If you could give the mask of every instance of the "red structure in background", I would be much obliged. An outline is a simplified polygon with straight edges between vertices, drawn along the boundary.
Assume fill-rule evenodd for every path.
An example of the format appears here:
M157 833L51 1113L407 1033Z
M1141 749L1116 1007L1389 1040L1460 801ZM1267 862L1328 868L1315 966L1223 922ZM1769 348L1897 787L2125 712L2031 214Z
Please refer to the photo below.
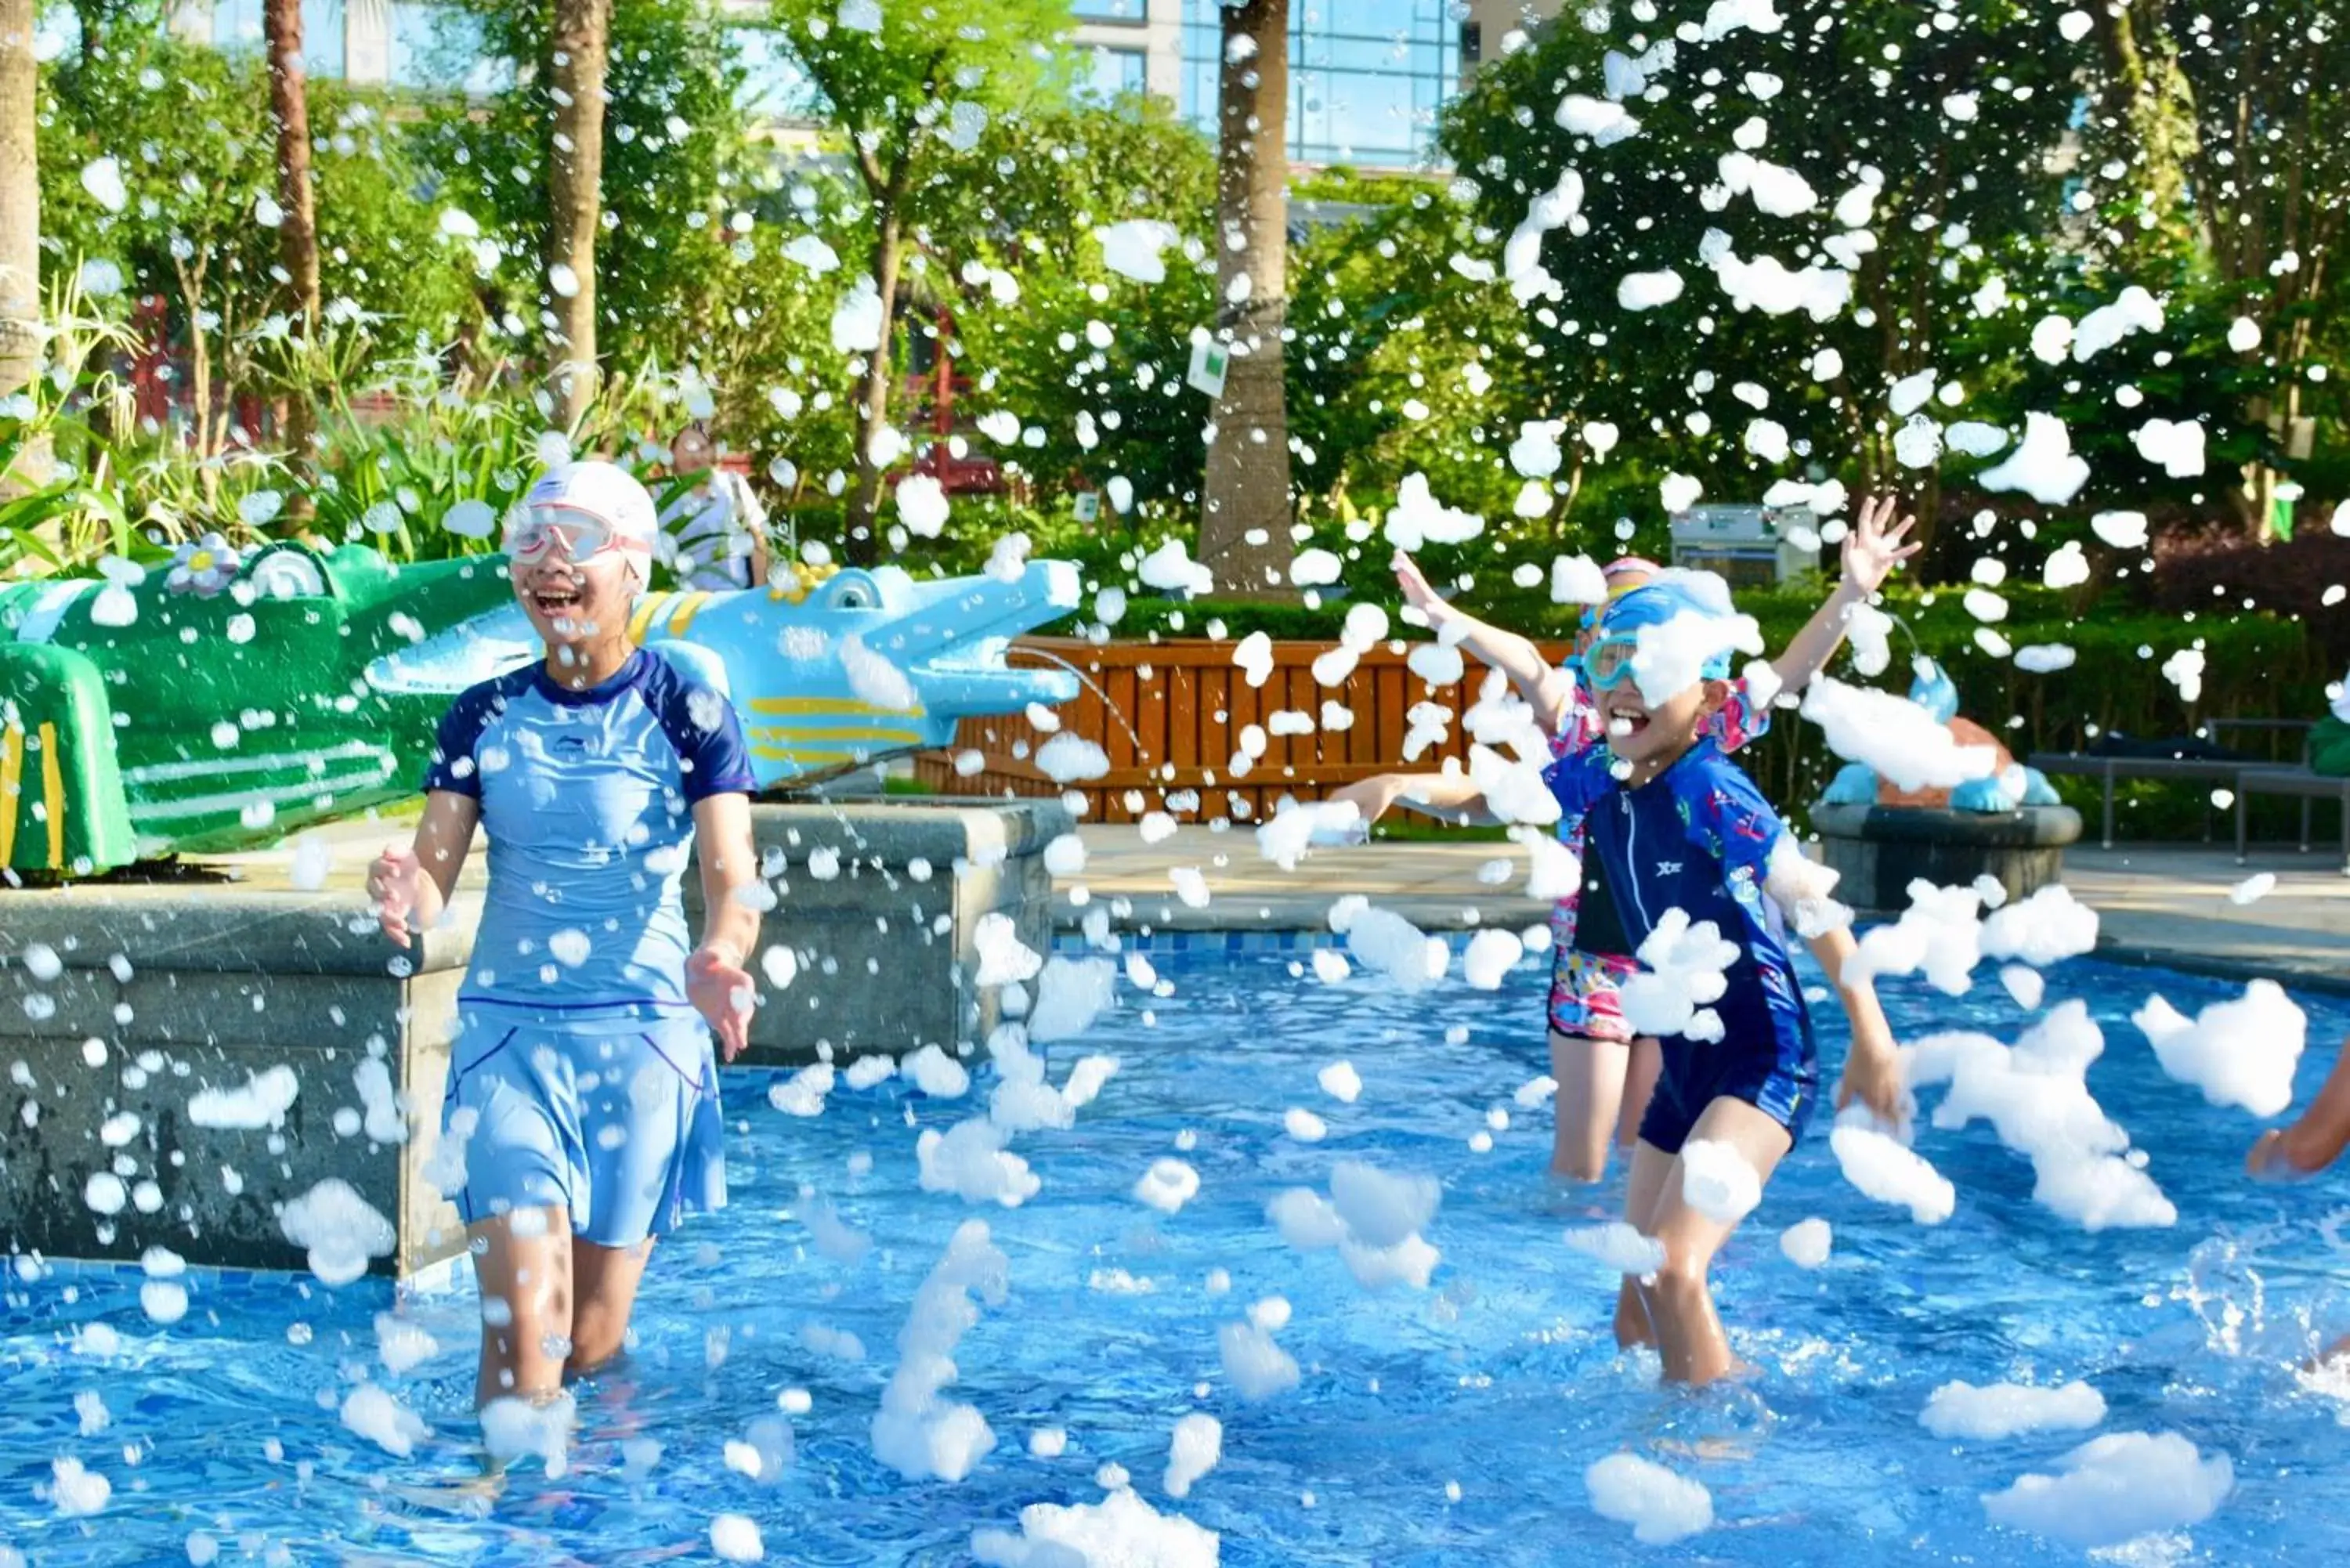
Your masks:
M970 379L960 372L947 347L955 335L952 314L941 306L933 310L933 333L931 337L912 336L910 358L916 362L906 374L901 389L913 425L928 425L931 439L922 445L910 472L935 477L948 493L996 493L1005 488L1003 470L993 458L975 453L966 442L964 456L955 457L951 444L957 432L955 409L957 395L971 390Z
M159 429L173 429L180 415L192 415L193 385L187 358L172 342L169 302L161 295L141 296L130 316L138 344L130 359L130 381L137 420ZM268 404L256 396L246 394L236 397L228 409L228 425L222 433L224 445L250 445L276 423ZM216 410L227 389L216 380L213 389Z

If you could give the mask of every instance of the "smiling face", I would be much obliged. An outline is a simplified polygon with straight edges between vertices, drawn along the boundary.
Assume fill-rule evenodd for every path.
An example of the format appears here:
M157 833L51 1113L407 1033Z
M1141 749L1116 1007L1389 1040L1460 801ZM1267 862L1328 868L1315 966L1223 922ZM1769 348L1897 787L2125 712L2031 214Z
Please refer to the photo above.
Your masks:
M1728 700L1727 683L1718 680L1707 680L1684 688L1664 702L1653 706L1645 700L1627 670L1620 679L1597 693L1611 753L1638 767L1667 765L1694 743L1703 724Z
M608 548L581 563L556 549L528 562L515 562L510 567L517 601L551 652L590 646L607 638L623 634L636 592L640 586L639 568L627 551Z

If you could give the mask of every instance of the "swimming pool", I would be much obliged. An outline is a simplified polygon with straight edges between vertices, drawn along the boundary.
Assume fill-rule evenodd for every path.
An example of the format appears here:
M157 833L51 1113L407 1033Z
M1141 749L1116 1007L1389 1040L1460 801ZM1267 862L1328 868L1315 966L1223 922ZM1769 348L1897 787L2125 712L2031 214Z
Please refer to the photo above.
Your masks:
M1055 1082L1086 1052L1113 1052L1123 1066L1070 1129L1019 1137L1042 1191L1014 1210L917 1189L917 1128L951 1126L980 1100L927 1101L904 1082L835 1091L820 1117L787 1116L766 1103L764 1073L729 1076L733 1207L669 1242L643 1297L634 1360L585 1389L567 1471L516 1470L486 1516L473 1474L471 1290L410 1300L398 1310L441 1348L396 1376L379 1353L388 1286L191 1272L187 1315L159 1328L140 1312L139 1272L73 1267L10 1281L0 1344L11 1395L0 1417L0 1539L34 1563L710 1562L714 1515L753 1520L770 1562L861 1564L969 1561L974 1531L1017 1530L1024 1505L1099 1502L1104 1465L1123 1466L1144 1502L1220 1532L1224 1563L1529 1563L1624 1560L1652 1552L1589 1505L1586 1467L1623 1449L1708 1487L1713 1527L1658 1555L1724 1563L2036 1563L2078 1554L1988 1522L1981 1500L2100 1433L2173 1431L2234 1463L2235 1487L2209 1521L2133 1545L2127 1562L2332 1563L2350 1550L2349 1386L2314 1387L2293 1369L2320 1339L2350 1331L2334 1235L2350 1213L2334 1183L2255 1187L2238 1174L2257 1123L2163 1078L2127 1015L2155 989L2189 1012L2241 987L2085 961L2051 969L2047 998L2086 997L2107 1037L2089 1085L2145 1149L2179 1214L2174 1229L2085 1233L2031 1202L2032 1169L1983 1129L1921 1132L1918 1147L1959 1189L1954 1218L1924 1229L1846 1184L1817 1123L1723 1256L1716 1289L1750 1378L1690 1396L1658 1387L1652 1361L1618 1356L1607 1327L1614 1278L1561 1244L1563 1229L1613 1215L1619 1189L1561 1193L1544 1180L1551 1117L1513 1098L1540 1071L1538 965L1521 964L1498 993L1292 977L1289 956L1155 955L1169 997L1132 991L1081 1040L1051 1048ZM980 1218L1008 1260L1008 1294L962 1334L946 1397L974 1405L997 1443L965 1480L910 1483L875 1459L869 1429L915 1293L962 1220ZM1293 1250L1264 1216L1282 1188L1324 1189L1341 1158L1441 1179L1431 1288L1366 1293L1334 1252ZM1935 1438L1918 1421L1930 1391L1950 1381L2054 1384L2083 1378L2109 1407L2096 1428L1985 1441ZM1293 1308L1274 1339L1300 1365L1299 1386L1254 1405L1238 1398L1220 1362L1219 1331L1274 1294ZM1977 1026L2011 1039L2027 1018L1988 975L1958 1002L1901 981L1886 988L1898 1032ZM386 1388L434 1428L402 1459L346 1428L339 1412L362 1381ZM1163 1486L1171 1428L1191 1411L1222 1420L1222 1461L1176 1501ZM1169 1155L1197 1168L1199 1194L1171 1216L1135 1199L1137 1178ZM2350 1022L2341 1002L2303 993L2313 1042L2299 1075L2306 1096ZM64 1458L112 1488L99 1512L71 1518L42 1495ZM818 1252L806 1220L815 1192L872 1246L855 1264ZM1781 1255L1780 1231L1814 1215L1835 1228L1828 1265L1805 1272ZM788 1428L792 1460L764 1481L729 1467L726 1442L746 1468ZM1362 1079L1352 1105L1322 1090L1316 1071L1343 1056ZM1325 1118L1327 1138L1304 1145L1284 1129L1292 1106ZM1841 1059L1838 1021L1822 1009L1825 1056ZM1057 1456L1030 1451L1042 1429L1066 1432Z

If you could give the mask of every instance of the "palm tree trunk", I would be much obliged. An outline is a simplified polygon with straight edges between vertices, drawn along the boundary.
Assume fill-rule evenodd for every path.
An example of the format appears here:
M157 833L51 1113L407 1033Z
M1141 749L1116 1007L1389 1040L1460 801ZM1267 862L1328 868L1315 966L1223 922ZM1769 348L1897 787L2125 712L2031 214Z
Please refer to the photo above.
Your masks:
M1217 337L1230 351L1227 375L1213 411L1214 433L1207 456L1198 557L1214 574L1218 593L1248 597L1286 596L1294 547L1282 340L1285 311L1285 219L1288 0L1247 0L1222 9L1217 215L1220 306Z
M546 257L556 326L554 346L562 356L554 371L553 389L560 417L567 428L583 417L594 395L597 355L596 246L600 220L600 188L606 75L611 0L556 0L549 73L554 106L549 163L550 227Z
M857 481L846 518L846 552L851 564L871 566L879 558L879 520L885 470L875 459L874 440L886 424L894 373L894 334L896 298L902 260L902 234L894 207L885 207L879 217L871 275L880 300L880 332L879 345L868 354L856 413Z
M311 175L311 154L300 0L266 0L265 20L271 85L271 103L276 135L280 256L286 271L299 337L307 348L314 342L322 317L317 247ZM298 382L287 390L285 437L296 485L288 511L296 518L307 516L310 509L305 484L310 476L317 420L313 389Z
M36 0L0 0L0 396L11 395L29 383L38 372L42 350L39 265L40 209L36 154L36 67L34 47ZM20 472L16 480L37 483L41 475Z

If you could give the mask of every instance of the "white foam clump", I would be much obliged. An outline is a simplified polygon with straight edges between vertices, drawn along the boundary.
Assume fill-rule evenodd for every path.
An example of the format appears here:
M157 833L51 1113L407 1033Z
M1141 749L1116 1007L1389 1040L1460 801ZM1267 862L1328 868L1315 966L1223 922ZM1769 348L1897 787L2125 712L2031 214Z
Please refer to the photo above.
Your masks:
M1664 1244L1625 1221L1617 1220L1571 1229L1563 1236L1566 1245L1591 1257L1613 1272L1642 1278L1655 1273L1665 1266L1668 1255Z
M58 1514L67 1517L85 1517L103 1511L111 1494L111 1483L104 1475L86 1469L78 1459L65 1457L53 1459L47 1494Z
M923 1095L935 1098L953 1098L962 1096L969 1090L971 1079L968 1070L934 1043L908 1054L898 1065L899 1075L912 1083Z
M899 1069L898 1061L885 1053L858 1057L839 1077L850 1090L862 1091L871 1088L897 1075Z
M1527 212L1504 245L1503 269L1517 302L1523 305L1541 296L1557 297L1563 293L1556 280L1542 266L1540 259L1544 237L1553 230L1574 223L1584 198L1584 184L1578 171L1570 168L1563 170L1552 189L1536 194L1529 202Z
M957 1124L943 1134L933 1128L923 1128L917 1140L918 1182L922 1190L952 1193L972 1203L993 1201L1006 1208L1017 1207L1040 1189L1041 1184L1024 1159L1008 1149L1010 1132L991 1119L975 1117Z
M852 1268L871 1250L871 1238L841 1220L831 1201L820 1193L812 1195L801 1210L801 1217L819 1254Z
M1288 1244L1301 1251L1336 1249L1358 1284L1374 1291L1400 1282L1425 1289L1440 1253L1419 1235L1440 1202L1440 1189L1434 1178L1419 1175L1395 1176L1359 1161L1340 1160L1332 1170L1329 1199L1304 1188L1285 1189L1268 1204L1267 1215Z
M1607 587L1603 567L1586 554L1573 556L1560 556L1554 558L1550 576L1550 597L1553 603L1595 605L1607 602Z
M2075 362L2085 362L2135 332L2158 332L2164 325L2166 316L2160 304L2144 287L2133 285L2125 288L2113 303L2091 311L2082 318L2073 335L2072 356Z
M1822 675L1805 688L1801 714L1819 725L1830 749L1849 761L1858 761L1903 791L1951 787L1970 780L1988 777L1997 771L1997 754L1991 746L1960 744L1950 731L1918 703L1893 693L1849 685Z
M480 1410L479 1418L484 1448L493 1459L503 1463L532 1456L539 1458L549 1479L559 1479L567 1472L569 1438L574 1423L575 1399L566 1391L543 1403L514 1396L496 1397Z
M981 989L1029 981L1043 968L1044 956L1020 940L1018 926L1011 917L997 910L982 915L973 931L973 945L979 960L978 971L972 983Z
M788 1080L770 1085L768 1096L771 1106L785 1114L806 1118L822 1115L827 1096L837 1083L837 1072L830 1063L816 1062L806 1065L795 1072Z
M2116 549L2132 550L2143 548L2148 540L2148 520L2146 514L2138 511L2117 510L2096 513L2090 520L2091 530L2101 541Z
M1170 538L1145 556L1136 569L1136 576L1144 585L1168 592L1186 592L1197 595L1211 591L1214 585L1211 572L1205 566L1191 560L1185 542L1180 537Z
M1827 1220L1813 1217L1800 1221L1782 1231L1779 1244L1783 1256L1798 1267L1812 1271L1825 1266L1832 1254L1833 1231Z
M1711 1004L1720 1000L1726 991L1726 971L1739 958L1740 946L1724 939L1714 921L1691 923L1686 911L1677 907L1667 910L1638 950L1646 970L1623 982L1620 998L1626 1022L1638 1034L1661 1038L1683 1036L1702 1042L1720 1042L1724 1027Z
M2168 477L2189 478L2203 475L2207 466L2205 427L2192 418L2174 421L2157 418L2147 421L2135 433L2134 445L2144 462L2160 467Z
M2013 656L2013 661L2017 668L2028 673L2043 674L2057 672L2071 667L2077 661L2077 652L2072 646L2062 644L2032 644L2017 649Z
M1353 1104L1359 1098L1363 1085L1358 1073L1349 1060L1341 1059L1326 1064L1317 1071L1316 1081L1322 1090L1343 1103Z
M1058 1087L1046 1080L1045 1061L1029 1049L1029 1032L1018 1023L1006 1023L991 1032L985 1045L996 1067L998 1081L990 1099L988 1119L1006 1134L1073 1127L1076 1111L1090 1104L1120 1066L1117 1057L1091 1054L1076 1063Z
M1367 827L1357 806L1351 801L1322 801L1300 802L1285 798L1276 808L1274 818L1257 826L1255 836L1260 856L1285 871L1294 870L1310 846L1320 845L1347 845L1367 841Z
M1622 309L1630 312L1642 312L1663 306L1679 298L1684 290L1684 281L1678 272L1669 268L1659 271L1626 274L1617 284L1617 303Z
M308 1267L325 1283L335 1286L349 1283L366 1272L370 1258L390 1255L396 1245L397 1236L390 1222L343 1179L328 1177L284 1206L279 1214L280 1229L289 1242L306 1249Z
M1685 1143L1680 1152L1682 1199L1699 1212L1723 1224L1735 1224L1758 1206L1762 1199L1762 1179L1752 1165L1733 1145L1715 1140L1692 1138Z
M1167 272L1160 252L1180 242L1180 233L1173 224L1159 220L1139 219L1118 222L1093 231L1102 251L1104 265L1121 275L1140 283L1155 284L1164 281Z
M868 647L859 636L853 634L841 638L838 649L841 665L853 695L877 708L896 711L912 711L921 706L919 695L904 671L888 657Z
M763 1561L764 1556L764 1541L757 1523L744 1514L723 1512L712 1517L709 1532L712 1554L722 1561L733 1563L754 1563Z
M1450 950L1442 939L1429 936L1399 914L1378 908L1366 908L1354 911L1344 930L1347 954L1362 968L1378 971L1408 990L1417 990L1441 979L1450 964Z
M1948 1220L1955 1208L1955 1189L1928 1161L1885 1133L1855 1122L1837 1126L1831 1136L1831 1147L1847 1181L1865 1195L1882 1202L1908 1208L1914 1221L1928 1226Z
M2080 1380L2052 1388L2002 1383L1981 1387L1957 1380L1934 1389L1919 1417L1919 1424L1939 1438L1990 1441L2044 1431L2085 1429L2100 1424L2106 1415L2106 1402L2095 1389Z
M1188 1163L1170 1157L1157 1159L1135 1184L1131 1193L1138 1200L1163 1213L1173 1215L1199 1192L1201 1182L1197 1170Z
M1288 1137L1300 1143L1318 1143L1327 1136L1327 1125L1324 1118L1303 1107L1292 1106L1284 1112L1284 1128Z
M234 1089L205 1087L190 1098L186 1111L194 1126L214 1129L255 1130L282 1127L285 1113L298 1096L299 1080L293 1068L280 1064L249 1075L245 1084Z
M2043 888L2023 899L2005 905L1985 918L1981 937L1982 953L1991 959L2013 959L2038 968L2091 952L2097 943L2098 919L2094 909L2078 902L2068 888L2058 882Z
M1571 134L1588 137L1596 147L1607 147L1639 133L1639 122L1622 105L1580 94L1569 94L1562 99L1555 113L1555 123Z
M1284 1302L1281 1313L1262 1310L1270 1304L1263 1302L1248 1320L1227 1322L1219 1330L1220 1360L1225 1376L1244 1402L1258 1403L1299 1386L1300 1369L1296 1360L1276 1344L1272 1335L1286 1321Z
M1818 195L1799 172L1754 157L1752 153L1741 151L1721 155L1716 163L1722 186L1732 195L1749 195L1761 212L1772 216L1793 217L1815 210L1819 203Z
M1586 1469L1585 1483L1594 1510L1605 1518L1634 1526L1634 1539L1648 1546L1669 1543L1708 1530L1715 1521L1711 1495L1703 1484L1679 1475L1667 1468L1628 1453L1616 1453L1596 1461Z
M1740 310L1755 310L1773 317L1802 311L1816 322L1825 323L1840 315L1850 300L1852 274L1840 269L1808 265L1800 270L1791 269L1767 254L1748 261L1738 257L1726 242L1700 249L1710 258L1718 285Z
M1978 480L1986 489L1997 492L2020 492L2046 505L2064 505L2088 482L2089 464L2072 452L2069 432L2064 421L2054 414L2028 412L2024 439L2005 462L1983 472Z
M1036 979L1035 994L1026 1023L1027 1038L1034 1043L1047 1043L1076 1037L1091 1028L1096 1019L1115 1002L1117 973L1115 963L1106 958L1073 958L1056 954L1045 961Z
M2148 1040L2166 1075L2200 1089L2210 1105L2238 1106L2262 1117L2274 1116L2291 1106L2294 1072L2306 1043L2306 1015L2275 981L2260 978L2251 982L2242 997L2209 1005L2189 1021L2157 992L2131 1018Z
M1179 1499L1187 1497L1193 1483L1214 1469L1221 1459L1222 1428L1213 1416L1194 1411L1179 1418L1170 1435L1170 1456L1162 1484L1169 1496Z
M2116 1546L2157 1531L2185 1529L2210 1518L2234 1486L2233 1462L2223 1453L2205 1459L2187 1438L2176 1433L2129 1432L2103 1435L2063 1456L2056 1476L2028 1472L2005 1490L1983 1495L1985 1511L1994 1524L2030 1531L2082 1551Z
M416 1442L431 1434L429 1424L382 1387L370 1382L361 1382L346 1396L339 1411L343 1427L400 1458L411 1457Z
M1100 1503L1068 1505L1038 1502L1021 1509L1019 1534L994 1528L977 1530L971 1540L973 1558L991 1568L1215 1568L1220 1562L1220 1535L1177 1515L1161 1515L1127 1486L1112 1489Z
M869 1429L875 1458L910 1480L961 1480L995 1444L994 1435L974 1407L942 1399L940 1392L959 1376L951 1355L962 1335L979 1318L979 1302L1000 1306L1008 1292L1008 1259L993 1242L984 1221L964 1221L954 1233L943 1255L919 1289L899 1337L899 1363L885 1388Z
M2126 1131L2108 1117L2085 1085L2086 1068L2103 1053L2104 1036L2082 1001L2064 1002L2009 1047L1987 1035L1956 1031L1923 1037L1901 1051L1905 1076L1913 1090L1948 1083L1949 1090L1930 1118L1935 1127L1956 1131L1978 1117L1990 1122L2002 1145L2032 1160L2035 1173L2034 1200L2092 1231L2111 1228L2167 1227L2176 1221L2176 1210L2148 1174L2127 1158L2131 1144Z
M1104 776L1111 767L1106 753L1099 744L1072 732L1063 732L1050 738L1034 753L1033 764L1055 783L1065 784Z
M1473 989L1496 991L1523 954L1523 943L1516 932L1496 928L1488 928L1479 930L1471 940L1462 960L1463 976Z
M1758 655L1764 649L1758 626L1749 615L1683 610L1663 623L1638 627L1631 666L1635 683L1645 701L1659 707L1703 679L1705 665L1721 656L1738 650ZM1691 577L1712 576L1709 574L1688 574Z
M1923 970L1930 984L1947 995L1961 995L1971 987L1971 972L1981 954L1981 891L1971 887L1943 888L1919 877L1907 887L1911 903L1895 922L1873 928L1859 940L1855 978L1905 975Z
M1399 487L1397 501L1383 524L1382 534L1387 542L1406 552L1417 551L1430 544L1463 544L1482 534L1485 524L1482 516L1441 504L1434 499L1427 475L1416 471L1405 476Z

